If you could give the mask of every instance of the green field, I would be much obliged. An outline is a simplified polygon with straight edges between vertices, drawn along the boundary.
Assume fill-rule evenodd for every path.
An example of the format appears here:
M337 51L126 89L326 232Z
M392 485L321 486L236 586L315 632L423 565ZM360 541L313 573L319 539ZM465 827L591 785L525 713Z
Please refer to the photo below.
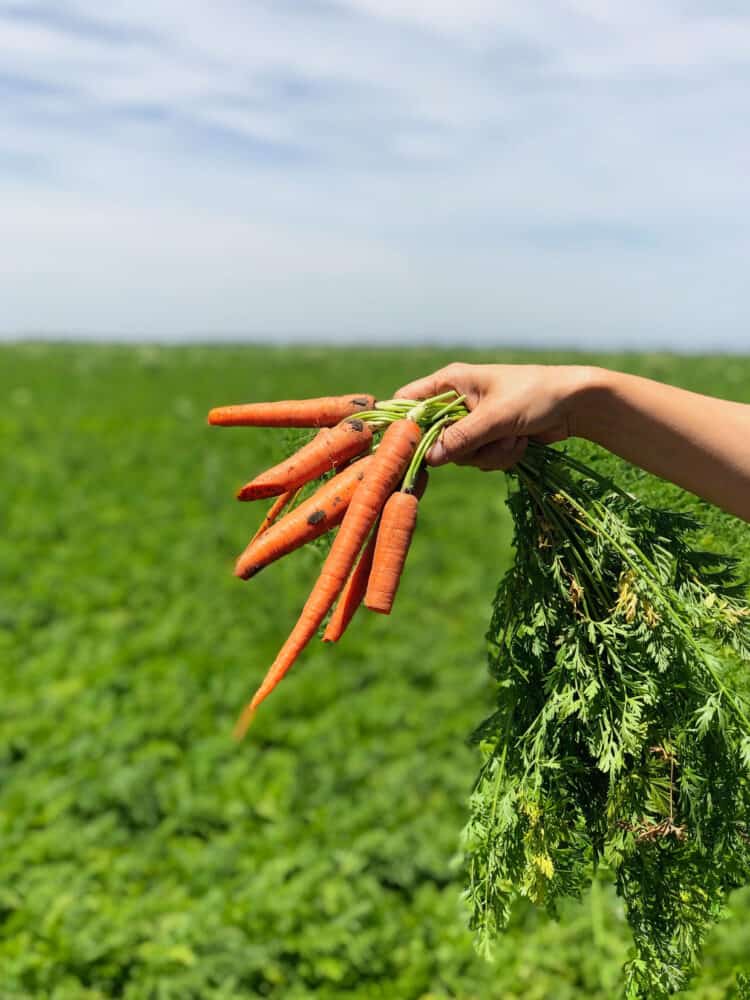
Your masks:
M59 347L32 344L0 348L0 665L0 998L215 1000L246 997L531 1000L616 999L629 938L621 907L605 884L571 907L558 925L522 905L491 966L474 955L460 900L459 836L478 761L465 739L492 702L483 639L494 587L511 557L503 477L454 467L435 470L397 605L391 618L362 613L339 647L314 646L264 706L245 744L233 744L230 727L291 625L317 570L319 551L300 551L245 585L231 577L231 564L259 520L258 508L233 501L234 488L283 453L285 432L208 429L204 413L217 403L369 390L382 397L406 380L455 358L455 352L245 348ZM750 359L682 359L653 355L593 359L704 391L750 401ZM734 972L750 964L750 891L743 891L708 943L703 968L687 998L734 997ZM750 557L750 530L704 507L709 535ZM518 352L461 353L469 360L529 360Z

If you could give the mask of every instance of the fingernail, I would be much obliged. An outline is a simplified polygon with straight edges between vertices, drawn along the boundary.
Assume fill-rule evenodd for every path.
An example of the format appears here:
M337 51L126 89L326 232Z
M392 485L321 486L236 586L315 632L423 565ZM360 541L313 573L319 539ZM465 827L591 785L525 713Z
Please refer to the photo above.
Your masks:
M427 456L430 465L438 465L445 461L445 449L443 444L438 441L433 445Z
M511 436L501 439L500 446L503 451L512 451L516 446L518 439L516 436Z

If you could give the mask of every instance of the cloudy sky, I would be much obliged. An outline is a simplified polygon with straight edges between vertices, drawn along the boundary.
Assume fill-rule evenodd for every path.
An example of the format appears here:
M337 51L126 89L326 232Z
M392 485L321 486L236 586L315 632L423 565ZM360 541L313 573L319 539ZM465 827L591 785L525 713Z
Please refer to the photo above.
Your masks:
M746 0L321 0L0 0L0 333L173 338L189 336L468 341L514 344L750 349L750 7Z

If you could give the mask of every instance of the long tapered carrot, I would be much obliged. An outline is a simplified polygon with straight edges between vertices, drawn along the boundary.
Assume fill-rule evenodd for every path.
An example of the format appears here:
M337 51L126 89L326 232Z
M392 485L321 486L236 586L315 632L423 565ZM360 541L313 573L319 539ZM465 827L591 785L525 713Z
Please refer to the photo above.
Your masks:
M347 581L323 635L323 642L337 642L342 636L365 597L372 566L378 534L379 520L372 533ZM422 497L427 485L428 478L426 470L421 469L415 485L414 494L418 499ZM386 507L391 500L386 501Z
M347 417L374 408L375 398L368 394L349 394L344 396L333 396L307 399L239 404L216 407L209 411L208 424L222 426L295 427L332 427Z
M239 490L237 495L239 500L255 500L277 495L296 488L341 465L369 448L372 440L372 428L365 422L352 417L332 428L321 430L312 441L305 445L287 459L262 473Z
M323 637L324 642L337 642L342 636L363 600L366 590L374 553L378 528L374 528L372 533L346 583L337 602L333 613L326 627Z
M240 739L249 725L256 709L283 677L312 638L344 586L358 553L388 497L400 482L415 451L421 435L419 425L410 419L400 419L389 425L384 434L366 476L357 488L317 580L302 610L300 617L249 704L243 711L235 728L235 735Z
M259 536L253 539L237 560L234 571L236 576L247 580L266 566L333 528L342 521L353 495L375 456L369 455L349 465L346 469L327 481L310 497Z

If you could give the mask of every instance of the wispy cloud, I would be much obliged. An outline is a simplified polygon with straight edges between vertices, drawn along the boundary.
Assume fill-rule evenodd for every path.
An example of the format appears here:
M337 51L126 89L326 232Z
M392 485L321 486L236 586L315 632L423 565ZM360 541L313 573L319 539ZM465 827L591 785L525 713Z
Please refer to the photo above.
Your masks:
M615 2L531 0L528 4L441 0L216 0L132 0L126 5L100 5L88 0L0 2L0 216L6 247L0 254L0 330L171 335L190 333L474 337L501 341L634 342L750 346L750 310L744 290L750 238L750 145L746 124L750 84L750 14L741 3L688 0Z

